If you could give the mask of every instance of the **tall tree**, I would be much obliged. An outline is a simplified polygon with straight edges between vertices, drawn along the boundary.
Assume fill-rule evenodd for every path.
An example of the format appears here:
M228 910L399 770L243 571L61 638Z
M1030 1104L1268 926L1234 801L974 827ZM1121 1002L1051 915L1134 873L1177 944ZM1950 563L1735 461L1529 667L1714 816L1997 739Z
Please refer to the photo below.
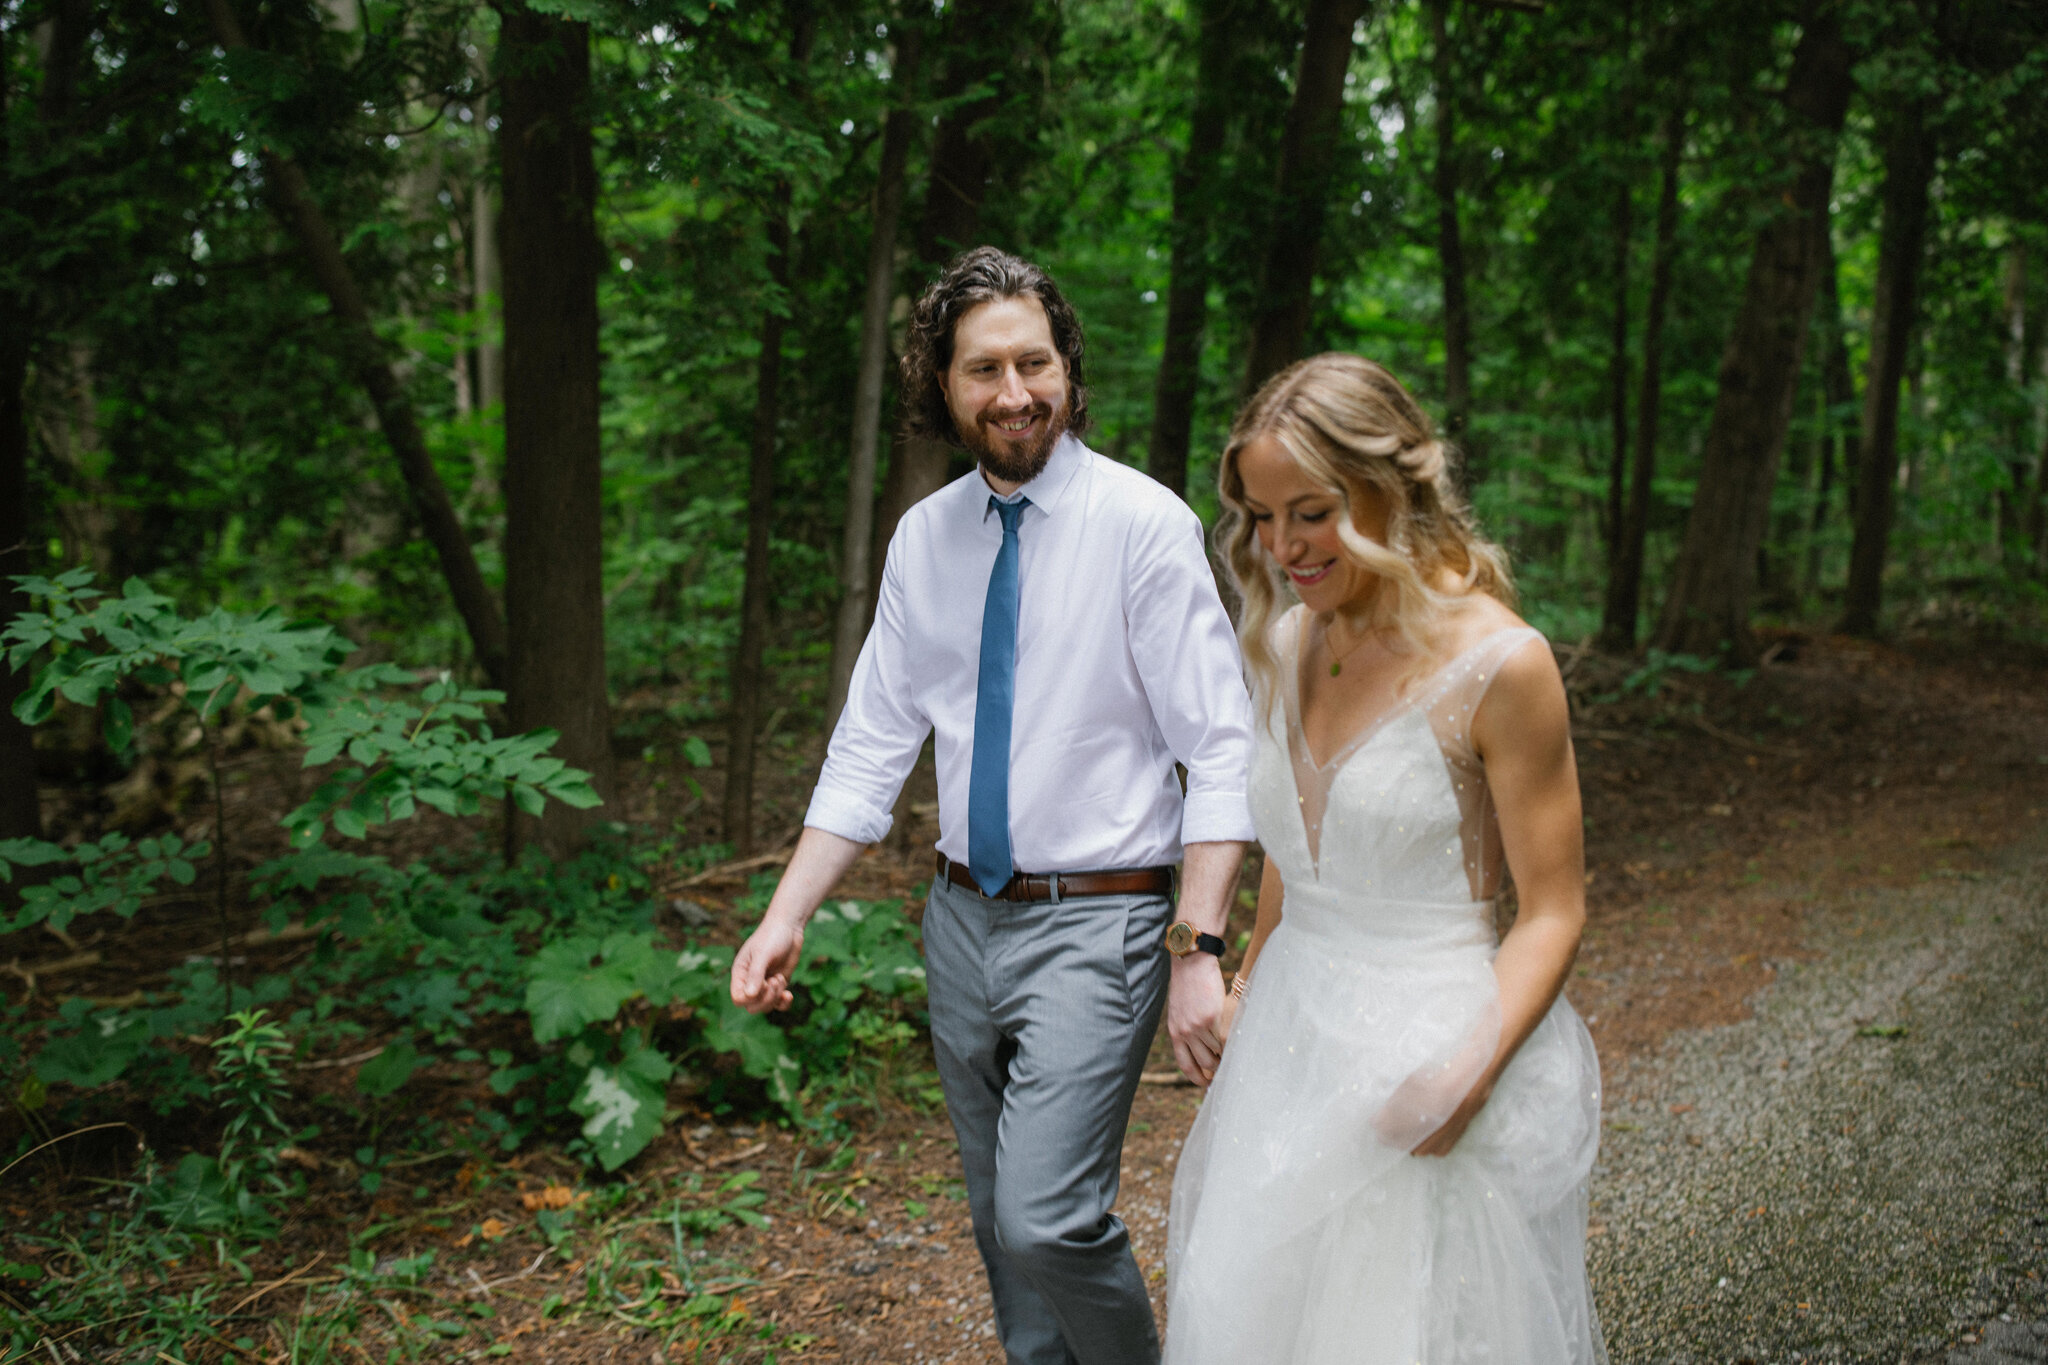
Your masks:
M1471 428L1471 326L1466 263L1458 201L1459 183L1456 135L1457 99L1454 54L1449 33L1448 15L1451 0L1426 0L1431 30L1436 152L1432 181L1437 203L1437 237L1443 314L1445 435L1463 451L1466 483L1476 483L1484 474L1484 464Z
M771 192L766 225L768 248L768 296L762 313L749 463L748 511L740 626L731 666L723 821L726 840L738 854L750 854L754 845L753 810L756 738L765 681L763 658L769 627L772 570L770 552L775 510L776 467L781 407L782 349L789 308L792 188L787 177L778 179ZM790 79L798 79L811 44L814 20L807 0L794 0L788 8L791 27L787 56Z
M917 122L914 96L921 45L915 28L904 28L891 81L896 100L885 116L868 254L849 456L848 489L842 551L841 598L837 611L824 729L829 736L845 703L854 666L870 614L873 595L875 485L885 371L889 355L888 314L895 287L895 258L908 159Z
M1147 470L1155 480L1185 497L1187 468L1206 325L1210 279L1210 218L1214 208L1214 180L1227 129L1229 96L1226 86L1233 51L1231 17L1233 0L1203 0L1192 7L1197 56L1187 144L1172 181L1171 265L1162 353L1156 380Z
M914 242L916 260L923 276L979 241L983 202L1000 155L1014 170L1032 127L1022 96L1028 91L1033 45L1033 0L961 0L949 7L942 49L946 55L932 94L944 110L935 129L923 210ZM902 513L943 485L953 450L942 441L904 436L894 442L875 523L870 562L880 563Z
M1822 532L1837 479L1853 494L1853 478L1848 476L1850 461L1844 424L1856 400L1839 294L1839 270L1831 233L1823 235L1819 307L1824 328L1821 370L1821 416L1816 444L1817 473L1814 498L1806 528L1806 546L1801 585L1809 593L1819 582Z
M612 771L602 588L601 450L597 287L600 253L594 222L596 183L590 128L590 59L588 25L533 11L517 0L503 0L499 48L501 117L498 142L504 209L499 226L504 299L506 572L508 717L518 730L552 728L561 735L554 752L571 765L592 772L599 793L610 796ZM539 822L542 843L555 852L575 847L588 816L551 802Z
M1922 100L1911 97L1897 104L1884 137L1885 178L1869 359L1857 461L1857 507L1841 629L1850 634L1869 635L1877 631L1888 540L1895 512L1898 459L1898 408L1907 355L1918 312L1918 285L1925 240L1929 188L1937 154Z
M434 549L481 668L494 685L502 687L506 678L506 626L484 582L468 539L431 457L411 402L373 326L365 296L302 167L274 143L266 143L262 153L274 211L294 237L314 278L329 300L353 374L370 397L380 427L394 453L421 525ZM207 0L207 10L216 41L231 54L251 48L229 0Z
M1649 295L1647 300L1633 452L1626 498L1618 507L1610 547L1600 643L1607 650L1626 651L1635 646L1661 408L1666 321L1673 274L1686 117L1682 103L1666 114L1662 129L1658 204Z
M1829 205L1836 148L1851 89L1852 57L1835 3L1825 0L1808 13L1784 90L1786 175L1767 189L1783 196L1758 233L1738 309L1718 370L1715 401L1704 443L1696 491L1671 589L1659 624L1658 643L1667 650L1711 656L1725 648L1744 658L1755 650L1748 619L1756 578L1756 562L1794 397L1814 299L1820 240Z
M1309 0L1294 91L1282 133L1274 211L1261 278L1262 286L1248 350L1246 387L1249 392L1302 355L1310 320L1318 250L1323 233L1356 25L1364 15L1367 0Z
M7 580L33 570L28 541L31 530L28 471L29 440L25 392L30 352L28 311L11 298L0 309L0 628L31 607L28 597ZM14 716L12 707L27 685L28 670L14 671L0 657L0 839L42 836L34 743L31 730Z

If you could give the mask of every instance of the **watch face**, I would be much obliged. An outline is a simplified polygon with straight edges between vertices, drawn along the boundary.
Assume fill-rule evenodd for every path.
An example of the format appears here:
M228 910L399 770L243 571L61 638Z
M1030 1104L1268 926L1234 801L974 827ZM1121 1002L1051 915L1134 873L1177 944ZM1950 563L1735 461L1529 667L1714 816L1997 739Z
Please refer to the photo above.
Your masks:
M1192 951L1195 943L1195 930L1189 923L1183 921L1175 923L1167 930L1166 945L1169 951L1177 956L1183 956Z

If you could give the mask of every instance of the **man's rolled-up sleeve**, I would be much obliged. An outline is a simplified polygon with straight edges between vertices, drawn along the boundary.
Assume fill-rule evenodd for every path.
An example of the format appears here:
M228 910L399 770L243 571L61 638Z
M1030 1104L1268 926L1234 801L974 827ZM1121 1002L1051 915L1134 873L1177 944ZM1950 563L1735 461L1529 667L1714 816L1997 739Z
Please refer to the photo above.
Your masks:
M1204 548L1201 524L1192 511L1176 505L1138 531L1126 604L1132 652L1154 716L1171 753L1187 770L1181 834L1182 844L1255 839L1246 792L1252 748L1250 709L1236 637L1219 597Z
M930 731L930 721L917 706L909 682L903 593L895 542L891 542L878 595L875 620L862 647L851 678L847 700L829 744L827 755L803 823L861 844L878 842L889 832L895 800Z

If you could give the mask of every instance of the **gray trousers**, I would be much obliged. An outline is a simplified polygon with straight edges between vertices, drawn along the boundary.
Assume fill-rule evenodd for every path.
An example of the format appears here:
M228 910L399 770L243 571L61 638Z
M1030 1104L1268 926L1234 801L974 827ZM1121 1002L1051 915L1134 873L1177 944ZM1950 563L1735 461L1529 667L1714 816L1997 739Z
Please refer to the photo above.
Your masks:
M1160 1352L1150 1301L1121 1220L1110 1211L1118 1190L1120 1152L1139 1076L1165 1000L1170 961L1161 943L1173 909L1164 896L1101 896L1032 903L994 902L940 878L933 883L922 926L933 1040L942 1086L958 1138L975 1234L991 1285L997 1327L1010 1365L1154 1365Z

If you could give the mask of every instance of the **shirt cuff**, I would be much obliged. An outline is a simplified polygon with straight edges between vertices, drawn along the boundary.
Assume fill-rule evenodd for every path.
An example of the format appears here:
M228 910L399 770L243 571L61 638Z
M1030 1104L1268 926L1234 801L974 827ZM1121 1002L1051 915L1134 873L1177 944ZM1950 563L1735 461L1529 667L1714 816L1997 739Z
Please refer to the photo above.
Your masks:
M815 790L804 820L805 826L816 828L860 844L878 843L886 836L894 821L889 810L877 808L856 796L820 784Z
M1184 798L1181 838L1183 845L1210 842L1255 842L1255 832L1245 793L1212 791L1187 794Z

